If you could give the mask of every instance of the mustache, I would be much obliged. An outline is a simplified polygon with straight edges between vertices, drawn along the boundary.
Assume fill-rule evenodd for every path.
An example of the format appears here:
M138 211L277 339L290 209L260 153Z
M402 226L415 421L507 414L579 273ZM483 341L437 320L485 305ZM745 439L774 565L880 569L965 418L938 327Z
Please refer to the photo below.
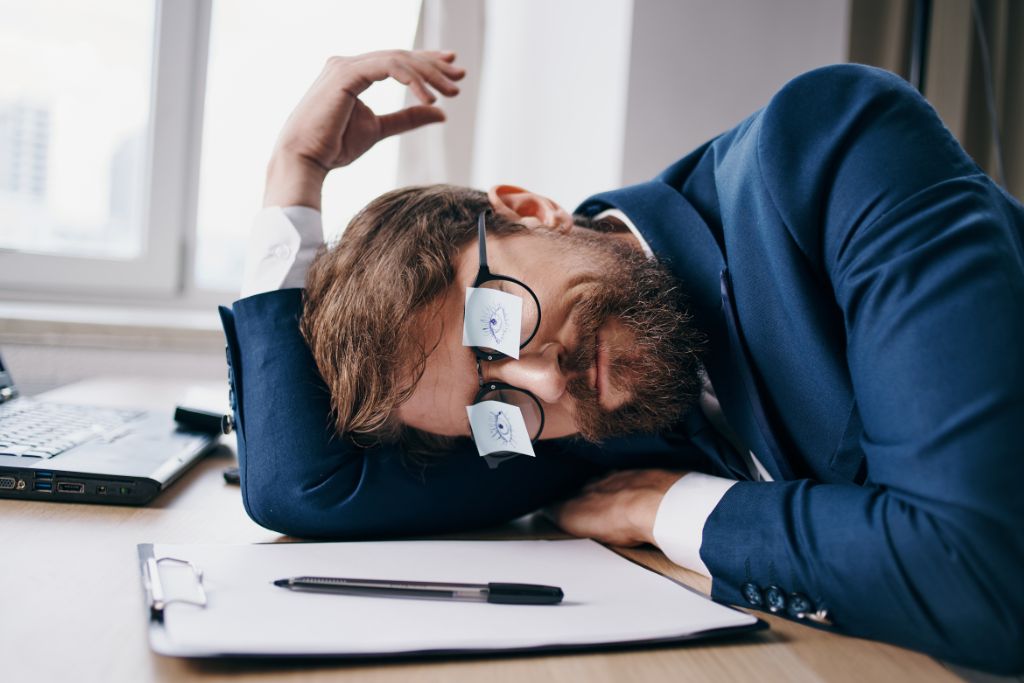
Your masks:
M595 444L615 435L642 432L655 432L674 422L697 399L702 336L694 326L678 283L658 266L631 256L620 261L620 268L578 305L577 329L580 342L565 360L564 368L576 371L565 387L573 402L572 409L580 437ZM626 347L610 346L601 350L608 355L608 382L632 395L626 403L611 411L601 408L597 388L590 386L589 373L596 363L598 351L598 329L613 317L630 333L631 340Z
M576 346L565 358L562 363L562 370L566 373L585 375L596 365L597 351L597 330L600 326L599 322L593 329L579 334L579 341Z
M589 373L596 364L597 350L597 338L596 329L593 334L583 335L577 347L568 357L563 366L565 370L571 372L575 375L567 382L566 391L574 401L573 412L578 416L582 413L591 413L598 409L599 396L596 387L591 387L589 381Z
M579 375L569 383L570 395L577 396L571 390L581 384L590 390L586 377L596 365L598 348L598 330L619 307L620 302L614 301L606 287L601 290L592 292L578 303L576 307L574 324L577 330L578 342L573 350L567 354L562 363L562 369L566 374ZM592 391L596 401L596 391Z
M614 312L616 302L612 301L606 290L593 294L578 305L575 324L578 331L578 342L573 350L567 355L562 364L563 371L570 375L575 375L567 384L566 391L574 400L573 410L576 415L591 414L600 411L598 403L599 397L596 387L590 387L589 374L596 367L598 350L598 330Z

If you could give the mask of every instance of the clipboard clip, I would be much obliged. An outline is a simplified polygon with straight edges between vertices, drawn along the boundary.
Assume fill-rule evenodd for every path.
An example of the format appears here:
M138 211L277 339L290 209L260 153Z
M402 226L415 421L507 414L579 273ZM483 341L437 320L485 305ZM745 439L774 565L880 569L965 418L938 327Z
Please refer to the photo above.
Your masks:
M145 560L143 567L144 586L150 610L151 618L162 621L165 608L168 604L177 603L189 604L205 608L207 604L207 597L203 582L203 572L198 566L189 561L171 557L158 558L150 557ZM195 582L195 599L187 597L168 596L160 576L159 565L166 562L189 569Z

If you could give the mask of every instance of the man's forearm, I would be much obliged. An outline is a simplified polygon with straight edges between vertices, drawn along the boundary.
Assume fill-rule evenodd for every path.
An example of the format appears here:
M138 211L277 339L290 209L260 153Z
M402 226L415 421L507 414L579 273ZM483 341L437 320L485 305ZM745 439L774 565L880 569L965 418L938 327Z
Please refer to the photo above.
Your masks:
M268 165L263 206L267 207L280 206L304 206L320 211L322 186L327 173L326 169L310 160L300 157L275 153Z

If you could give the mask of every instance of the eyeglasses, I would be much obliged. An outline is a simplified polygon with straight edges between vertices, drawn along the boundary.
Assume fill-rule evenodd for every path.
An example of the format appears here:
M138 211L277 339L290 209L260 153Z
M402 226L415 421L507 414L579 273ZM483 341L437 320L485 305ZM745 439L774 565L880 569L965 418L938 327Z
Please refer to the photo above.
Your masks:
M492 458L510 457L524 452L525 446L539 439L544 425L544 413L539 399L529 391L501 382L484 380L482 364L518 356L518 351L527 346L537 334L541 320L541 310L538 297L528 286L516 279L490 272L486 251L486 212L478 216L479 268L472 288L467 290L464 318L464 345L470 346L476 358L479 389L470 408L471 428L481 454ZM473 407L489 401L496 402L489 406L483 419L473 419ZM516 417L517 411L522 417L522 424ZM524 427L526 434L516 434Z

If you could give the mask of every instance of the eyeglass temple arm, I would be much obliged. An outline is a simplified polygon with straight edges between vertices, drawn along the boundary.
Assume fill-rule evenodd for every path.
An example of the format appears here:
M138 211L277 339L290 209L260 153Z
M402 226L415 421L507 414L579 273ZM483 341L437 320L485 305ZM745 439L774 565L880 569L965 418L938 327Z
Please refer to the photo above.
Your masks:
M486 251L485 235L486 225L486 211L480 213L478 220L478 232L479 254L479 269L484 272L489 272Z

